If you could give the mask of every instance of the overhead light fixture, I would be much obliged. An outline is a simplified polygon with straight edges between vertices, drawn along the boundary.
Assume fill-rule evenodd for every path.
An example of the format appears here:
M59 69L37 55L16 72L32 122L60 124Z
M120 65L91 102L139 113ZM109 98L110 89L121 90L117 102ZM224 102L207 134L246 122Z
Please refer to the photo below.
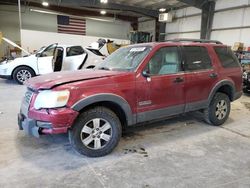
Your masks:
M43 0L42 5L46 7L49 6L49 3L45 1L44 2Z
M101 10L100 13L100 14L105 15L107 12L105 10Z
M160 7L159 12L165 12L166 10L166 8L161 8Z
M30 11L33 12L35 12L47 14L58 15L62 15L58 12L46 11L45 10L33 9L31 7Z
M100 0L101 3L106 4L108 3L108 0Z
M44 14L59 15L66 16L70 16L78 18L83 18L93 20L105 22L114 22L118 23L119 22L123 23L123 22L115 20L102 19L93 17L77 16L63 13L57 12L47 11L43 10L35 9L30 8L29 10L32 12L42 13Z

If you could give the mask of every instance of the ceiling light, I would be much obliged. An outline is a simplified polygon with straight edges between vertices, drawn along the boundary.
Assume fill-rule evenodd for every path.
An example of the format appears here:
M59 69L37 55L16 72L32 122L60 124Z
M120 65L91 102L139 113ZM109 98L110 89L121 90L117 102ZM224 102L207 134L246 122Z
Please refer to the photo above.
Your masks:
M161 12L165 12L166 10L166 8L160 8L159 11Z
M100 0L100 2L104 4L108 3L108 0Z
M106 13L106 11L105 10L101 10L100 13L100 14L105 15Z
M43 3L42 1L42 5L47 7L48 5L49 7L49 3L44 1Z

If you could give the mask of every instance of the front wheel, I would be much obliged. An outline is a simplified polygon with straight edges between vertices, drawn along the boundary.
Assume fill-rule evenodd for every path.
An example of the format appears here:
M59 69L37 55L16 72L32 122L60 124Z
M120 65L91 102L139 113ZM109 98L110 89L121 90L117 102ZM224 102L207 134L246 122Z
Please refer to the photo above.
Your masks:
M109 154L117 145L120 139L121 135L121 124L119 119L114 112L104 107L96 107L82 113L78 118L73 126L72 130L69 131L69 139L71 144L75 150L81 154L91 157L100 157Z
M226 94L218 92L219 93L216 93L211 102L208 108L204 110L204 117L206 122L213 125L217 126L221 125L227 120L230 113L231 108L230 101L229 97Z
M26 81L32 77L36 76L35 75L34 71L31 68L27 67L19 67L15 69L13 73L13 77L14 79L17 83L22 85Z

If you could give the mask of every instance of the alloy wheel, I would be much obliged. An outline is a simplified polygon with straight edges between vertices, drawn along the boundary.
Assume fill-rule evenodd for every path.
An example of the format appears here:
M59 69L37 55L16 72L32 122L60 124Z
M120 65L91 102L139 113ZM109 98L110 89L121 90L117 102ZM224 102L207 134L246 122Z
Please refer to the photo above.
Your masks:
M90 149L95 150L100 149L106 146L109 142L112 136L112 129L110 123L104 119L100 118L94 118L86 123L83 127L81 131L81 140L84 145Z
M221 120L225 118L227 114L227 110L228 110L226 101L225 100L221 100L217 103L216 108L215 114L219 121L220 120Z
M27 80L32 77L31 73L27 70L21 70L17 72L17 77L16 75L18 82L19 80L22 84L23 83Z

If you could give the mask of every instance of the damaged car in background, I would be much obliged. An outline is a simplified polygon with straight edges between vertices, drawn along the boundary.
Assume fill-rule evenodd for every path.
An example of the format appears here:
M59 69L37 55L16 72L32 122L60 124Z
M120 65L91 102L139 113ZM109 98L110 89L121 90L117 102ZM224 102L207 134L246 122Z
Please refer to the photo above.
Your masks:
M0 62L0 78L10 79L14 79L17 83L22 84L27 80L32 77L45 74L59 71L72 70L78 70L84 68L93 68L103 60L105 56L97 50L90 47L84 49L82 46L76 45L65 45L53 44L42 48L35 53L31 54L19 46L19 48L28 55L22 57L16 58L8 58Z

